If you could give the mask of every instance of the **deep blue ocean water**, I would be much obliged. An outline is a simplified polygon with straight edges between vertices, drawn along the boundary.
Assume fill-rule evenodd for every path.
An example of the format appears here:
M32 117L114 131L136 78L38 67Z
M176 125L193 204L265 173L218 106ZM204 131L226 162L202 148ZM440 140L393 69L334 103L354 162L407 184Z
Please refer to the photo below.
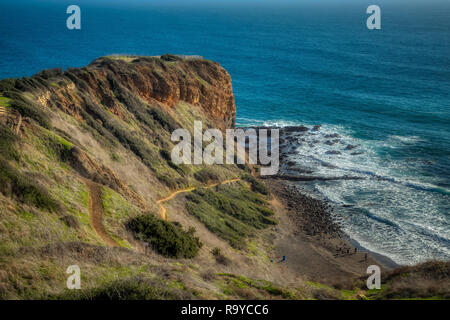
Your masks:
M45 68L83 66L99 56L114 54L158 55L164 53L197 54L220 63L232 76L237 108L237 125L322 125L321 135L339 132L343 143L357 145L362 154L354 155L342 150L343 145L305 144L299 148L295 160L300 166L313 168L318 175L360 174L365 180L314 183L309 188L337 204L346 204L345 209L338 210L337 219L343 223L345 230L365 247L386 255L399 263L409 264L434 258L450 260L450 3L394 5L381 1L382 18L382 30L366 29L366 9L369 3L354 0L345 5L189 5L146 5L134 3L101 5L94 1L78 1L82 11L82 31L69 31L66 27L66 8L73 2L61 1L20 1L12 3L0 2L0 78L29 76ZM341 154L330 155L327 151L340 148Z

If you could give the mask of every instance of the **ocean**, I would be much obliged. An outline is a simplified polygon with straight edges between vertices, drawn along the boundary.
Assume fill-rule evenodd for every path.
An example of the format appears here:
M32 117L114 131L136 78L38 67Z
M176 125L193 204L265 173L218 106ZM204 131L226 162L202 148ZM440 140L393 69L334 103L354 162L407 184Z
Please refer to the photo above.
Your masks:
M420 2L393 4L379 0L382 18L381 30L367 30L366 23L368 2L354 0L344 4L223 4L149 4L145 2L114 2L78 1L82 11L81 30L67 30L66 25L66 1L18 1L11 3L0 2L0 78L29 76L45 68L85 66L99 56L114 54L157 55L168 53L198 55L219 62L231 74L236 101L238 126L273 125L321 125L321 131L302 137L289 159L299 167L323 176L357 175L362 179L313 182L301 186L315 195L325 198L336 205L335 217L349 235L364 247L387 256L399 264L411 264L431 259L450 260L450 3ZM337 133L339 141L324 143Z

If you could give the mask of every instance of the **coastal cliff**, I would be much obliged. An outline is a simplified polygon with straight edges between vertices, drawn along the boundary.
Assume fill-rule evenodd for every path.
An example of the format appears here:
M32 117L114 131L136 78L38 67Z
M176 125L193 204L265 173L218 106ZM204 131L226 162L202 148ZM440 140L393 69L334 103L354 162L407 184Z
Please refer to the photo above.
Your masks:
M80 111L76 107L82 107L87 96L96 103L103 105L116 115L121 115L121 100L115 98L131 95L150 105L157 104L172 108L181 101L201 107L207 117L216 122L219 127L224 128L234 127L236 110L230 76L219 64L201 59L184 59L173 56L170 61L157 58L138 57L134 58L128 57L113 56L94 60L89 66L79 69L70 69L56 77L62 85L52 85L38 94L37 98L40 103L47 107L57 107L74 116L80 116ZM58 75L59 70L50 70L42 72L34 77L38 82L40 77L44 78Z
M178 128L193 130L194 121L199 120L208 128L234 128L236 110L230 76L219 64L199 58L166 55L159 57L113 56L98 58L84 68L44 70L32 77L0 80L0 298L7 299L94 299L98 298L187 299L197 298L212 299L312 299L353 299L370 297L370 293L353 287L362 288L366 265L374 260L361 261L362 252L333 257L336 244L347 245L338 227L330 219L328 205L300 194L278 181L258 179L258 166L242 165L177 165L171 161L171 133ZM79 265L82 275L82 291L76 292L66 289L67 267ZM443 279L441 274L430 281L430 286ZM431 295L425 288L420 297ZM448 270L448 263L436 269ZM437 288L432 294L444 295ZM288 262L280 258L287 255Z

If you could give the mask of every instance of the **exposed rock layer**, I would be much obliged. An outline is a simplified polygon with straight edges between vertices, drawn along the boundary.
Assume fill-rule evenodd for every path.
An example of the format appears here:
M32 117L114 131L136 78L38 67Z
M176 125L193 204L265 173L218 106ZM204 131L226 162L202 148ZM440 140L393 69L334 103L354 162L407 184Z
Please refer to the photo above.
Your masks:
M191 59L168 62L158 58L141 57L128 61L116 58L106 58L95 59L89 66L78 69L70 69L63 73L72 81L54 87L40 94L38 101L45 105L56 105L65 109L73 114L77 113L77 105L83 103L83 99L77 92L77 88L96 102L109 107L112 112L119 116L120 110L112 94L120 87L121 91L138 97L148 104L162 104L168 107L174 107L180 100L203 108L207 117L214 121L220 129L234 127L236 109L233 95L230 75L217 63L201 59Z

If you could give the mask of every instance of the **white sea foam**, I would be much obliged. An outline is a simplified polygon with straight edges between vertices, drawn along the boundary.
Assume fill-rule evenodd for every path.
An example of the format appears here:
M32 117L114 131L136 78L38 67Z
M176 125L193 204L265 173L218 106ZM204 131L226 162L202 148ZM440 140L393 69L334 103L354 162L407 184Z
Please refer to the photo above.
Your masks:
M312 171L314 175L329 177L356 176L363 180L345 180L318 182L313 184L314 190L329 200L341 206L336 212L335 219L339 221L347 233L364 247L387 256L400 264L412 264L430 259L450 259L450 211L449 190L437 186L433 180L421 180L408 162L379 155L379 150L399 148L424 141L420 136L389 136L382 140L364 140L353 137L351 131L341 126L324 124L319 131L289 133L293 138L284 144L289 147L287 160L297 164L290 168ZM280 127L305 125L311 129L314 125L283 120L253 122L251 125Z

